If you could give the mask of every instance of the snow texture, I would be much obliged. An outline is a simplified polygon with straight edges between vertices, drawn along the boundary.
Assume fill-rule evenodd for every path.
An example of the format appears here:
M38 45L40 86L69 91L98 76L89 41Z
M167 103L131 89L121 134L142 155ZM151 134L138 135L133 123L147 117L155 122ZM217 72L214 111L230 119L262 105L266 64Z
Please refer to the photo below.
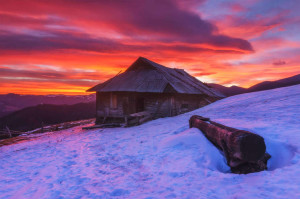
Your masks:
M0 198L7 198L142 198L146 199L155 198L294 198L300 198L300 121L300 85L234 96L219 101L205 107L186 114L170 118L158 119L139 126L129 128L97 129L85 131L78 127L54 133L48 133L33 140L0 148ZM226 125L256 133L264 137L267 145L267 150L272 156L268 163L269 170L245 175L232 174L223 156L202 134L198 129L188 127L188 119L195 114L201 115Z

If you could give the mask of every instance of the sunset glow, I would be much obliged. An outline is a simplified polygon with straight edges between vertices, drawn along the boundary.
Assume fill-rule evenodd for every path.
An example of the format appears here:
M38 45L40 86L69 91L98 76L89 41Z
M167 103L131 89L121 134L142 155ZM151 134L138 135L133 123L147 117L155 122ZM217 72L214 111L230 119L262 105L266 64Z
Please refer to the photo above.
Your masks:
M10 93L31 94L90 94L85 92L89 88L123 71L140 56L142 56L168 67L182 68L202 81L210 83L212 82L228 86L235 85L247 87L263 81L275 80L295 75L300 73L300 37L299 33L300 25L300 4L295 1L249 0L242 1L198 0L177 1L169 0L116 0L112 1L102 0L62 0L40 1L36 0L8 1L0 0L0 94Z

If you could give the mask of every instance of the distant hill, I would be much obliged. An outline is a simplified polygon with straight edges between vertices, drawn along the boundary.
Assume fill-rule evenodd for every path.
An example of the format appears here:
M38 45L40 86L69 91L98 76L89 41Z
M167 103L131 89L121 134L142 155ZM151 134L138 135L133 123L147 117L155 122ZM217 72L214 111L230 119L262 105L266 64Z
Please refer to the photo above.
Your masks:
M23 95L15 94L11 93L11 94L0 95L0 117L21 109L42 104L68 105L71 105L81 103L85 103L94 102L95 100L95 94L89 95L79 95L75 96L59 95Z
M28 107L10 114L1 118L0 119L0 129L2 129L7 125L10 129L20 131L27 131L35 129L41 127L42 123L46 126L48 125L72 121L87 119L95 117L95 112L96 108L95 106L95 102L88 103L82 103L71 105L56 105L44 104L31 107Z
M282 87L290 86L293 85L300 84L300 74L291 77L278 80L274 81L266 81L255 85L247 89L248 92L254 92L256 91L267 90Z
M259 91L272 89L289 86L300 84L300 74L294 76L278 80L274 81L265 81L257 84L249 88L248 89L236 86L234 86L228 87L217 84L212 83L207 85L222 93L227 96L231 96L244 93L253 92Z
M239 94L247 92L247 89L245 88L240 87L236 86L227 87L222 85L212 83L207 85L209 85L209 86L222 93L226 96L230 96Z

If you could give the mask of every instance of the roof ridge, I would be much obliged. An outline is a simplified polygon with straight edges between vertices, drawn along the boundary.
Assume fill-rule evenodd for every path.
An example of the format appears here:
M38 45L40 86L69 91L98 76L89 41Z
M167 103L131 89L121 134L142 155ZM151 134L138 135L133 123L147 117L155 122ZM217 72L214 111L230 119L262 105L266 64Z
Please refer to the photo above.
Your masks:
M174 87L174 89L178 92L176 89L175 85L173 85L172 81L170 79L169 80L167 76L171 75L166 72L168 71L163 71L162 68L166 68L169 69L174 70L172 71L178 72L178 70L182 70L188 75L186 76L191 76L182 69L176 68L170 68L157 63L146 58L142 57L139 57L145 60L160 71L172 87ZM201 92L204 92L200 90L202 89L199 89L196 85L189 83L174 75L171 76L174 76L177 80L181 80L180 81L185 83L188 84ZM201 87L210 92L212 92L209 89L205 88L205 85L201 85ZM161 67L161 68L157 67L158 66L153 65L153 63ZM197 81L201 82L203 84L200 80Z
M144 57L139 57L140 60L140 58L145 61L146 61L150 64L156 68L157 68L157 66L169 69L175 69L173 68L172 68L162 65L151 60Z

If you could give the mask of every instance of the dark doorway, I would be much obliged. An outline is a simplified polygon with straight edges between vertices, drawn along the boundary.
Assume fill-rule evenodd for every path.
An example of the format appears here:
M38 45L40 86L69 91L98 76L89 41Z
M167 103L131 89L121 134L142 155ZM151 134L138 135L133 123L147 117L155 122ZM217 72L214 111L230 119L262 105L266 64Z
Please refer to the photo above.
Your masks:
M145 110L145 105L144 107L145 103L145 99L142 97L138 97L136 100L136 112L141 112Z
M129 106L128 97L123 97L122 101L123 115L126 116L130 114L130 108L129 110L130 107Z

